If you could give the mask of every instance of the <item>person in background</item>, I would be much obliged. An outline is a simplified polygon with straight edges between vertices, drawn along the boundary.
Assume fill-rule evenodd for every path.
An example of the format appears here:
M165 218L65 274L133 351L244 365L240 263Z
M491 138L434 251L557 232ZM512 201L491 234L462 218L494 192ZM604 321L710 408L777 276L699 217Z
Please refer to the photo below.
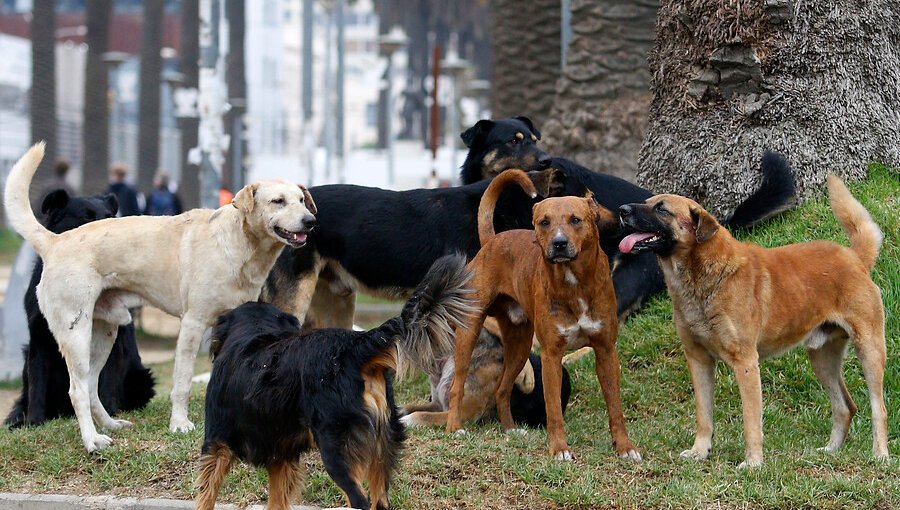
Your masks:
M170 188L169 174L161 170L157 175L154 181L154 188L147 201L146 208L143 214L152 215L175 215L179 214L183 211L179 197Z
M76 195L75 191L68 183L66 179L67 174L71 166L68 161L60 159L56 161L53 170L53 177L43 185L40 191L36 194L32 196L32 208L36 213L40 217L43 200L49 193L58 189L63 189L70 197Z
M119 207L118 216L122 216L141 215L141 210L139 205L138 192L124 180L129 172L127 166L123 164L114 164L110 170L110 182L106 192L115 194L119 203Z

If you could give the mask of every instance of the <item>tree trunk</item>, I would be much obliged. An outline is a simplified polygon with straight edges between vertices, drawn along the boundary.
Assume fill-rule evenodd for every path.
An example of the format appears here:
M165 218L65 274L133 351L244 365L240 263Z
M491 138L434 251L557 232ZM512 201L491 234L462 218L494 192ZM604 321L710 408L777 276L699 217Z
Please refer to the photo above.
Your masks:
M87 194L101 193L107 186L107 172L109 164L109 114L108 91L108 72L102 57L108 47L110 21L112 13L112 0L86 0L86 21L87 29L85 40L87 47L85 79L84 115L82 129L83 150L82 159L82 193Z
M235 135L235 121L242 122L246 112L247 86L245 71L245 9L243 0L226 0L225 8L229 29L229 51L227 55L226 70L226 82L229 98L241 100L232 102L231 109L224 115L225 131L231 138L229 149L226 153L225 162L222 169L223 185L230 188L235 192L240 184L234 182L232 170L235 163L235 156L238 152L244 156L239 159L246 157L247 151L246 138L239 133ZM241 168L240 173L244 175L243 161L237 161Z
M646 128L650 101L650 75L646 58L653 46L658 0L572 0L572 35L567 54L567 60L560 79L554 82L556 93L549 119L542 127L546 149L550 153L572 159L591 169L633 180L637 172L639 152Z
M138 189L149 196L153 186L154 177L159 169L160 121L160 93L162 62L161 54L162 42L162 24L164 0L144 0L143 5L143 25L141 39L140 86L139 97L139 125L138 148Z
M561 60L561 5L560 0L533 0L525 2L517 0L493 0L491 4L491 104L492 116L496 118L524 115L529 117L540 129L549 117L553 106L557 80L560 76Z
M29 195L38 206L43 198L35 195L41 190L46 190L46 183L52 178L51 173L56 157L56 134L57 130L56 107L55 42L56 16L54 0L35 0L33 4L32 20L30 25L32 48L32 57L30 103L31 142L36 143L42 140L46 142L45 156L32 183L33 192Z
M184 87L197 89L199 82L199 0L181 0L181 30L182 36L180 62L180 71L184 76ZM198 146L198 137L199 121L197 117L179 119L179 123L181 135L181 177L179 185L179 195L186 210L200 207L199 165L188 163L188 153L190 149Z
M900 165L900 24L900 5L894 0L806 2L779 0L732 2L663 0L660 10L656 48L650 60L654 96L646 140L641 150L639 182L648 187L698 197L716 214L726 213L744 198L759 180L759 159L764 148L784 152L796 172L799 193L807 197L817 192L827 173L853 178L865 176L867 161L878 160L891 165Z

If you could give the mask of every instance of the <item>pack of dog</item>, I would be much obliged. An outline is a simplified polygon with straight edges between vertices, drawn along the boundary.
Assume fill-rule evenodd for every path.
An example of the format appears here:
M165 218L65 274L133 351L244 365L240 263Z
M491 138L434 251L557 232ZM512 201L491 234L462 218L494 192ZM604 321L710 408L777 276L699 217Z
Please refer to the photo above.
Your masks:
M58 346L38 305L36 290L43 271L43 260L37 259L24 301L29 331L29 342L24 351L25 362L22 373L22 392L4 422L10 427L33 426L55 418L72 416L74 412L68 393L69 381L65 363ZM136 341L134 323L119 326L111 352L99 376L98 393L103 406L113 415L120 411L136 410L145 406L154 395L154 379L150 371L142 365ZM119 205L114 195L91 197L72 197L64 190L60 189L49 193L42 201L41 212L44 216L43 224L53 233L62 233L90 222L115 216Z

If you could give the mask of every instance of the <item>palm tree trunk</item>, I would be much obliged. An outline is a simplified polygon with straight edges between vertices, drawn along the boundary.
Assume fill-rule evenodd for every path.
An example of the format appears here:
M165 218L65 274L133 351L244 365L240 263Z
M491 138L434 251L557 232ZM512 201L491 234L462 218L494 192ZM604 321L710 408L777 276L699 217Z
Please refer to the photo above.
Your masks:
M571 0L572 35L562 76L555 82L556 92L550 119L542 126L547 152L573 159L594 170L633 180L637 171L638 156L646 128L650 101L650 75L646 57L653 47L658 0Z
M496 118L520 115L529 116L540 128L550 115L560 70L561 10L560 0L532 0L525 2L517 0L493 0L491 4L491 101L492 116Z
M103 191L107 186L107 171L109 164L109 121L108 72L102 58L108 47L110 21L112 13L112 0L86 0L86 17L87 31L85 39L87 44L85 79L84 114L82 129L83 150L82 159L82 193L93 194Z
M154 177L159 169L160 115L160 93L162 60L161 56L162 40L162 24L164 0L143 0L143 26L141 40L140 87L139 98L139 125L138 148L138 189L148 195L152 189Z
M199 0L181 0L181 27L182 37L180 61L180 70L184 77L184 87L197 89L199 82ZM192 209L200 206L199 166L188 162L188 151L198 145L198 137L199 119L195 117L179 119L181 138L181 177L179 185L179 193L185 209Z
M653 94L647 138L641 150L639 182L651 188L700 197L717 214L727 213L757 184L760 154L767 148L784 152L794 168L801 196L814 195L829 172L854 179L865 175L868 161L877 160L893 166L900 165L900 28L900 4L894 0L802 2L783 0L740 2L662 0L659 15L656 46L650 61Z
M46 142L45 156L32 183L32 190L44 190L47 182L51 177L51 169L56 158L57 121L56 116L55 42L56 16L54 0L34 0L31 24L32 58L30 101L31 142L35 143L42 140ZM38 206L43 197L36 196L36 192L29 195Z
M246 139L239 133L243 130L238 128L239 134L235 134L235 122L241 122L246 111L247 87L245 68L245 8L243 0L226 0L225 7L225 14L228 21L229 33L229 51L227 55L226 70L226 82L229 98L242 100L243 102L234 101L231 108L224 117L225 131L231 138L229 149L226 153L225 162L222 169L223 186L233 188L241 184L233 182L232 168L236 164L241 165L240 175L244 175L243 161L234 161L235 155L239 153L246 157L247 151ZM238 189L232 189L235 193Z

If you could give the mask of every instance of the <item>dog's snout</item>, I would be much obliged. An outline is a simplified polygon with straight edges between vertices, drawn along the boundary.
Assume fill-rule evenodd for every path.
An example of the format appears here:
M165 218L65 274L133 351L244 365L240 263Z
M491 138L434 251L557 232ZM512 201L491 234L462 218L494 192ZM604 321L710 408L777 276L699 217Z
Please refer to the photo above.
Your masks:
M564 250L568 248L569 240L564 236L554 236L551 241L553 248L557 250Z
M546 153L542 153L538 156L537 161L541 168L545 168L549 167L552 161L552 157Z
M317 219L312 215L308 214L303 217L301 221L304 228L308 230L311 230L317 226Z
M630 216L633 211L633 209L631 205L630 204L626 204L619 207L619 214L621 218L625 218L629 216Z

